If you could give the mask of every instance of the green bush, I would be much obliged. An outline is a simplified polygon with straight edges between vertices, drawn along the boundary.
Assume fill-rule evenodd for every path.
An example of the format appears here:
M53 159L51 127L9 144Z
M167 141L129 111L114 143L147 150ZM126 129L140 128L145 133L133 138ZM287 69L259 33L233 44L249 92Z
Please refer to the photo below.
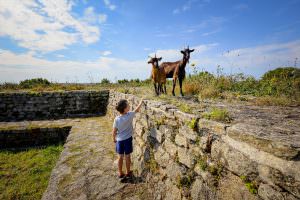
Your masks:
M110 84L110 82L107 78L103 78L100 83L103 84Z
M28 89L33 88L39 86L49 86L51 84L47 79L39 78L35 78L33 79L27 79L23 81L20 82L19 85L21 88Z
M276 97L283 96L291 97L295 100L299 99L300 93L300 69L295 68L291 67L286 67L282 68L279 68L269 71L264 74L260 80L255 79L253 76L247 76L242 73L231 75L224 75L219 70L217 75L212 74L208 72L199 72L195 71L194 74L190 75L185 82L184 87L185 93L193 95L198 95L199 99L212 99L217 98L224 97L223 93L230 92L234 92L238 94L244 95L265 96L267 95Z
M259 82L260 86L260 90L259 91L260 95L266 95L279 96L284 94L285 95L292 96L296 93L299 93L300 87L300 69L295 68L291 67L287 67L285 68L278 68L274 70L269 71L264 74Z

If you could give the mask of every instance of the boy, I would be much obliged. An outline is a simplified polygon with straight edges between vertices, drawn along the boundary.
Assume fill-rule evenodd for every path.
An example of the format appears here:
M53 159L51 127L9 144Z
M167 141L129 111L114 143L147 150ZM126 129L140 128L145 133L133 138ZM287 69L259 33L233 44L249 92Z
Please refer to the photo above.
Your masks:
M119 178L130 178L132 174L132 171L130 171L131 160L130 155L131 154L133 150L132 141L133 127L132 122L135 115L135 113L140 111L140 108L143 102L143 98L141 101L134 111L129 111L129 106L128 101L123 99L119 101L116 107L116 110L121 114L114 119L113 128L112 132L113 140L116 144L116 152L119 154L118 163ZM124 154L125 154L126 166L126 174L124 174L122 170Z

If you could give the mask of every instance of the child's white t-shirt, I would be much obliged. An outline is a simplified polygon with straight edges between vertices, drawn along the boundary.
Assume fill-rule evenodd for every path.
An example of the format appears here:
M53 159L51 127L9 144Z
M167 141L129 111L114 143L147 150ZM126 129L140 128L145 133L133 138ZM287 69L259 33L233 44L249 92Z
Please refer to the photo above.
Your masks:
M124 115L120 115L118 116L114 119L113 128L116 128L117 130L117 135L116 140L119 141L125 140L131 137L133 132L133 127L132 122L135 115L135 112L131 111L132 112L128 112Z

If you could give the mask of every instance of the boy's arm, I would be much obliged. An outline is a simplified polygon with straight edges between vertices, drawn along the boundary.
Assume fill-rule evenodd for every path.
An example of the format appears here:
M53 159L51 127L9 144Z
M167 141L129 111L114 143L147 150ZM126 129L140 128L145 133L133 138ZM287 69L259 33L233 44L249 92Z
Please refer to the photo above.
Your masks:
M112 135L114 143L116 143L116 140L117 128L113 128L112 133Z
M134 112L139 112L142 104L143 102L143 98L142 98L139 104L134 110Z

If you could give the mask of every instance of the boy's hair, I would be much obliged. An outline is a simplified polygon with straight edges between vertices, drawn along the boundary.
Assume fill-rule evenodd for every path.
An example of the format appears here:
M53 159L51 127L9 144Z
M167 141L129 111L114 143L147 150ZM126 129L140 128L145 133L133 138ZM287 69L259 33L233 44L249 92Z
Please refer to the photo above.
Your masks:
M116 110L120 112L120 113L124 113L124 111L128 104L127 100L123 99L121 99L118 103L116 107Z

